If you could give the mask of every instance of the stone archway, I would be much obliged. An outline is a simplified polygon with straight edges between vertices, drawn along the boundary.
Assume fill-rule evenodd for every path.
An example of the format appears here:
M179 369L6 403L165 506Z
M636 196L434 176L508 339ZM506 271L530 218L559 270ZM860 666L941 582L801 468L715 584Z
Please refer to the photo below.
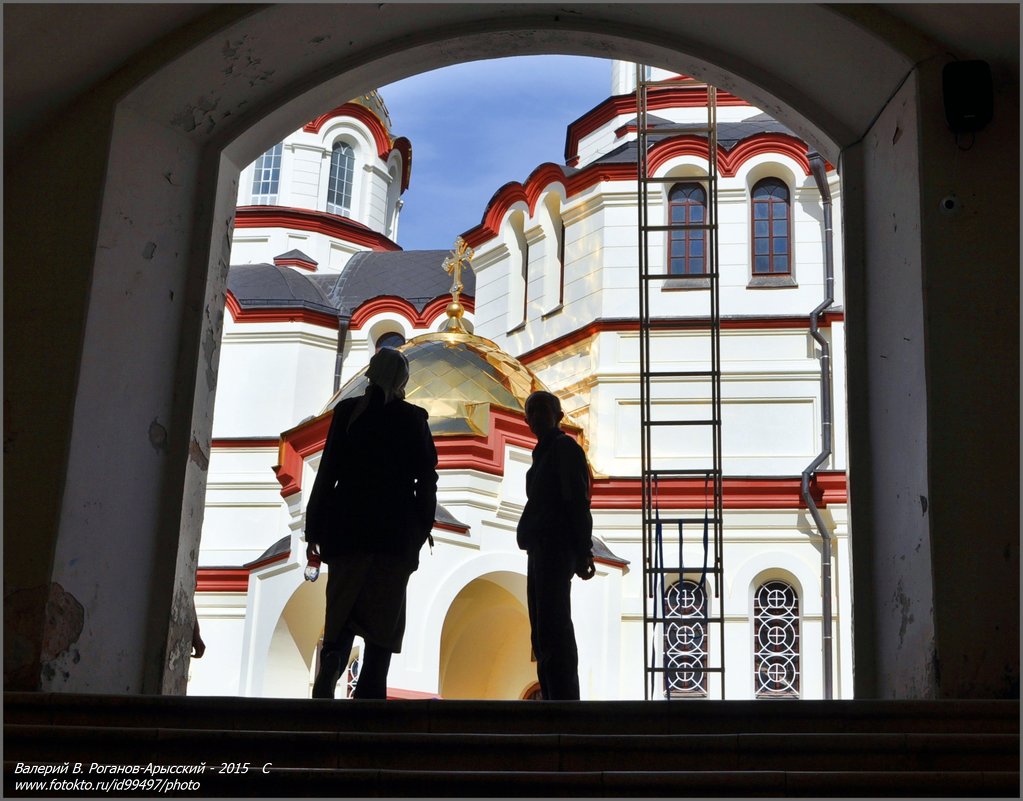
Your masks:
M949 456L928 439L957 426L954 410L938 414L919 398L957 384L956 370L970 365L969 355L924 359L942 340L924 332L926 305L952 300L953 291L935 300L935 278L953 274L965 246L943 237L922 238L935 216L920 195L935 189L944 151L925 124L940 108L940 66L948 56L901 31L899 47L881 38L883 19L816 5L677 5L577 5L455 4L442 6L284 4L257 9L224 23L211 37L204 32L138 62L135 87L109 104L110 145L92 143L92 155L107 155L104 177L89 176L103 205L95 228L76 232L79 256L95 243L68 453L58 467L63 493L50 579L84 606L85 624L75 643L80 659L65 664L43 688L70 691L180 692L200 524L237 170L287 131L335 102L419 71L483 57L536 53L594 55L655 64L704 78L770 111L840 167L844 179L850 428L859 432L849 467L856 508L855 571L871 591L856 593L858 695L929 694L967 689L979 669L992 687L1003 655L996 649L972 661L968 645L981 630L991 633L1015 619L1016 599L963 616L955 592L936 598L931 576L959 574L962 587L983 573L962 579L965 546L955 544L956 525L968 523L969 511L940 507L921 517L917 498L933 495L935 479L951 493L968 464L946 474L930 460ZM12 249L27 261L51 224L41 218L20 229ZM937 629L946 647L968 655L956 671L935 674ZM910 598L914 614L891 606L898 587ZM900 370L889 370L874 358L883 351L896 355ZM56 185L68 177L43 163L41 177ZM119 473L112 489L108 470L96 470L97 453ZM930 301L921 293L926 259Z

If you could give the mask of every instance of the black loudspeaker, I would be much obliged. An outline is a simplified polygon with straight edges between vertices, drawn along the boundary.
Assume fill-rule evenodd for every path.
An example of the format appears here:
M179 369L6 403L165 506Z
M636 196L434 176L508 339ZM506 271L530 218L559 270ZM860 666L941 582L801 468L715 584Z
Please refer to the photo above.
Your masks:
M991 72L987 62L979 60L949 62L943 69L943 94L946 119L951 130L956 133L974 132L983 128L991 121L993 112L993 92Z

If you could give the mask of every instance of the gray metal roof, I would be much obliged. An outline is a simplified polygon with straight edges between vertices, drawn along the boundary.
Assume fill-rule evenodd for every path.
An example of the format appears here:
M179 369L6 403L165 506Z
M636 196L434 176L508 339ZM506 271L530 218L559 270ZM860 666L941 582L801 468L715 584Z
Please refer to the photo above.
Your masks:
M290 267L267 264L251 264L230 266L227 282L229 289L243 309L266 308L302 308L334 314L337 309L316 284L310 281L311 276L302 273Z
M309 277L337 307L344 305L350 313L367 301L379 296L390 295L402 297L420 311L431 301L450 292L452 278L444 269L443 263L451 251L445 250L422 250L424 251L361 252L354 255L346 265L338 281L336 276L314 275ZM470 269L462 272L463 294L472 297L475 291L475 277Z
M796 136L793 131L764 113L738 122L718 122L717 133L719 145L726 151L731 150L741 141L761 133L780 133ZM633 139L597 159L592 163L635 163L637 159L637 142ZM652 132L648 137L651 144L679 134L675 133L660 135ZM654 129L663 125L677 128L686 126L670 122L662 123L658 122L649 126ZM636 118L624 124L636 125ZM702 124L693 124L693 128L707 127Z
M450 252L445 250L428 251L360 252L351 258L341 273L306 274L290 267L267 264L232 265L228 274L228 287L243 309L268 308L301 308L333 314L340 310L349 315L367 301L377 297L388 295L404 298L420 312L429 302L450 292L451 278L442 267ZM463 294L472 297L475 290L475 277L470 269L462 272Z
M293 249L289 251L275 256L275 260L280 259L291 259L304 261L316 265L319 263L299 249Z

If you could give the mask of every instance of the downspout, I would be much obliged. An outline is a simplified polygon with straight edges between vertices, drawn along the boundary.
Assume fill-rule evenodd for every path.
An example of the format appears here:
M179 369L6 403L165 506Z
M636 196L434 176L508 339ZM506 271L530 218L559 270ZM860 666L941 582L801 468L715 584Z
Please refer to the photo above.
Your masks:
M338 312L338 323L337 346L334 377L333 384L333 392L336 393L340 387L344 354L344 348L351 318L348 308L342 305Z
M832 423L830 345L819 331L818 316L834 302L834 285L832 201L825 170L825 160L817 153L812 151L807 154L812 174L822 199L824 220L825 299L810 314L810 334L821 348L821 451L802 473L801 492L822 539L821 564L822 594L823 650L824 698L830 701L833 697L832 601L832 581L831 570L833 537L811 494L810 485L816 471L832 454Z

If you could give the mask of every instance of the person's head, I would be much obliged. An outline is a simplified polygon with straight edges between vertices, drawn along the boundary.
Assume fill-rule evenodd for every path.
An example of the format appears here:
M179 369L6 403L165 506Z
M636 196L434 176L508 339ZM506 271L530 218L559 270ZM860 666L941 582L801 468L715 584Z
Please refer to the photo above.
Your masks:
M545 391L535 391L525 401L525 415L527 423L532 431L537 436L557 427L564 416L559 399L552 393Z
M366 374L371 385L381 389L386 403L396 398L404 398L404 389L409 377L409 364L405 355L399 351L391 348L380 348L371 359Z

